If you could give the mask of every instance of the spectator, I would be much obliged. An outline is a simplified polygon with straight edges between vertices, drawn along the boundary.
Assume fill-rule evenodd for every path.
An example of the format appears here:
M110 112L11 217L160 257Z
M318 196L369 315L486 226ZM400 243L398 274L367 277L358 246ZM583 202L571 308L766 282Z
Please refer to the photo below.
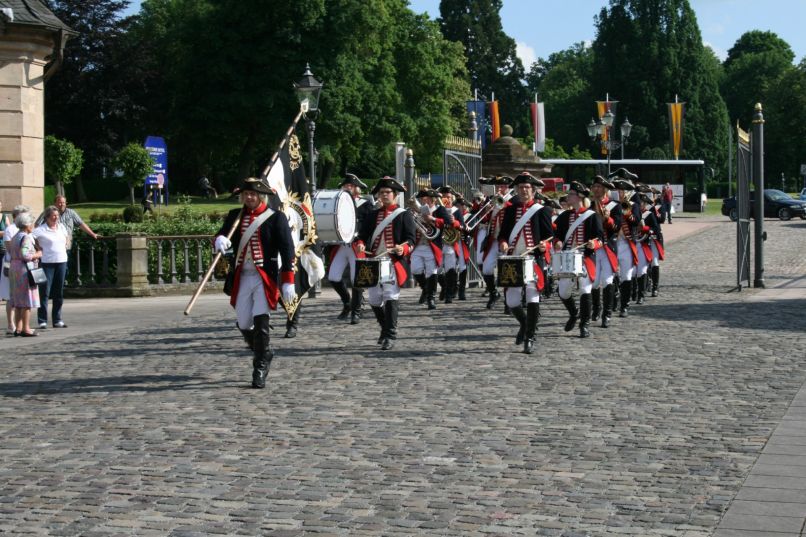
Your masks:
M0 202L0 264L2 264L2 261L5 257L5 243L3 239L5 232L6 228L9 226L10 222L7 216L2 211L2 202ZM0 270L0 283L4 277L2 269Z
M55 199L54 204L57 208L59 212L59 222L64 225L68 233L68 243L67 250L69 251L71 247L73 239L75 226L77 225L94 240L97 240L99 236L88 226L74 210L67 208L67 201L65 196L58 195ZM44 213L36 220L36 226L41 226L44 222Z
M674 197L674 194L668 181L662 188L661 197L661 223L665 223L668 217L668 223L672 225L672 205Z
M707 204L708 201L706 192L702 192L701 195L700 212L704 212L706 208Z
M63 301L63 293L68 260L67 251L67 231L64 225L59 222L59 209L55 206L49 206L44 212L45 223L35 229L33 235L42 253L40 264L47 277L47 282L39 285L39 306L37 314L39 330L47 328L48 312L47 313L48 299L52 299L52 320L54 328L64 328L68 326L62 321L61 312Z
M199 179L198 184L205 198L210 198L217 199L217 192L212 186L209 180L205 175Z
M17 227L14 223L14 219L20 214L29 212L29 208L23 205L19 205L14 207L11 221L4 231L3 239L3 243L5 250L3 261L2 279L0 279L0 299L6 300L7 331L6 335L11 335L16 331L14 326L13 311L10 299L10 243L18 231Z
M10 298L11 306L14 310L14 335L26 337L37 336L36 332L30 329L30 309L39 307L39 295L37 287L29 285L28 272L28 263L35 263L42 256L42 252L36 250L34 239L31 233L35 219L29 212L23 212L14 219L18 231L8 246L11 262L9 273L10 277Z

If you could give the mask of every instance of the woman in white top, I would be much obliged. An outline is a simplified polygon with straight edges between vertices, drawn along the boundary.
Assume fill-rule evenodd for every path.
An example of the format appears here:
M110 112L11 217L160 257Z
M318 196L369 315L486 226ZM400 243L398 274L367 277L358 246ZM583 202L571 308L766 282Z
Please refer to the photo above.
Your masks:
M12 335L16 330L13 317L13 310L10 299L10 281L9 274L4 273L10 268L10 243L19 230L13 220L22 213L29 212L29 208L24 205L18 205L13 208L11 222L4 230L3 238L3 242L5 246L5 253L3 261L4 272L3 276L0 280L0 299L6 300L7 331L6 336Z
M39 329L47 328L47 315L48 299L52 299L52 320L54 328L67 328L61 317L61 311L63 303L63 293L68 261L67 250L68 233L66 227L60 223L58 207L50 206L44 210L44 223L34 230L33 235L42 251L42 257L39 264L47 276L47 282L39 285L40 305L37 312Z

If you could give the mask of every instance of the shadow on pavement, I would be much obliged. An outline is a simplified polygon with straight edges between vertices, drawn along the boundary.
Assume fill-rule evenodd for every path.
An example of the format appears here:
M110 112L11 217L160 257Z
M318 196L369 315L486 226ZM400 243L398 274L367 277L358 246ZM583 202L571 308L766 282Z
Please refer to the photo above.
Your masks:
M109 377L63 380L47 380L0 383L0 396L9 397L22 397L32 395L43 395L65 393L121 392L129 391L138 392L159 392L157 391L193 389L230 383L226 381L206 382L190 376L180 375L141 375L139 376Z
M639 306L630 308L630 317L649 317L660 320L679 321L689 322L694 321L711 321L730 328L742 328L758 330L795 331L806 331L806 317L802 316L806 305L806 300L802 299L789 300L706 304L665 304L657 306Z

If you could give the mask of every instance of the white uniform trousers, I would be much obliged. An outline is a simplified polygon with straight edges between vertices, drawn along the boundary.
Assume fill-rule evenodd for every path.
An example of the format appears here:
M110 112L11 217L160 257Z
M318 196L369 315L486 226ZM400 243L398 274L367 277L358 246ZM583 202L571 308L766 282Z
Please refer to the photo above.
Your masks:
M368 288L368 301L371 306L376 307L382 307L387 300L398 300L400 295L400 288L397 283L397 281L391 282L393 283L380 284L374 287Z
M458 261L456 253L452 245L445 244L443 247L443 258L441 267L445 273L450 270L457 270L458 266Z
M586 294L590 294L593 288L593 282L587 275L576 278L559 278L558 293L561 299L567 299L571 297L574 286L578 279L579 282L580 295Z
M651 266L655 267L659 266L659 262L660 262L658 250L656 243L653 239L651 242L651 247L653 255L653 259L651 263Z
M493 244L491 247L487 257L483 259L482 270L483 275L487 276L494 275L497 266L497 262L499 254L498 244Z
M479 229L475 239L476 259L482 259L483 255L483 250L484 244L486 240L488 231L486 227L485 228Z
M526 303L539 303L540 299L540 293L537 289L534 282L522 287L506 288L505 298L506 304L509 308L519 307L521 304L522 293L525 288Z
M604 287L613 283L614 274L607 254L604 247L603 247L595 251L596 269L596 278L592 285L594 289L604 288Z
M619 265L619 277L621 282L631 281L635 273L635 267L633 264L633 258L631 249L629 243L626 239L619 237L617 243L617 253Z
M331 262L328 272L328 280L332 282L337 282L341 281L345 270L349 264L350 278L350 282L354 281L355 275L355 263L356 257L351 245L340 245Z
M437 274L438 268L432 247L427 243L421 243L416 246L411 255L410 260L412 274L418 275L423 274L426 278Z
M247 259L244 263L240 274L239 285L235 306L238 328L245 330L250 330L253 326L253 318L259 315L270 314L270 309L266 298L262 279L251 260Z
M459 248L460 252L457 258L457 271L461 272L467 269L467 263L464 258L464 246L459 242Z
M638 258L638 265L636 269L635 277L643 276L647 274L649 264L644 251L643 245L640 242L637 246Z

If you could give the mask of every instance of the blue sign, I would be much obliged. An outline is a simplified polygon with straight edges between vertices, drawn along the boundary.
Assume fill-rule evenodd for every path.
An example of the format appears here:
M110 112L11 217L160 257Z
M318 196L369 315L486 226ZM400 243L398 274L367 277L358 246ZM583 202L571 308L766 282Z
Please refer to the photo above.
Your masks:
M144 146L154 161L153 172L146 179L146 185L154 185L158 188L167 188L167 166L168 162L167 147L163 138L154 136L148 136L145 141Z

